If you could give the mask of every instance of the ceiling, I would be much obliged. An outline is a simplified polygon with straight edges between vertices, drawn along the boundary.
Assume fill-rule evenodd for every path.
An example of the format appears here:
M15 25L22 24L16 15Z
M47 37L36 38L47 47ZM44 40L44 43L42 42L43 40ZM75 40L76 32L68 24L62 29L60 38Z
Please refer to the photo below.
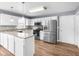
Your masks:
M67 13L72 12L75 10L79 7L79 2L26 2L23 4L20 2L0 2L0 8L1 10L5 10L13 12L19 14L17 13L31 17L40 17L44 16L55 15L60 13L60 14L65 12L65 13L69 12ZM34 13L31 13L28 11L34 8L40 7L41 6L45 6L48 8L46 10ZM11 8L12 7L14 8Z

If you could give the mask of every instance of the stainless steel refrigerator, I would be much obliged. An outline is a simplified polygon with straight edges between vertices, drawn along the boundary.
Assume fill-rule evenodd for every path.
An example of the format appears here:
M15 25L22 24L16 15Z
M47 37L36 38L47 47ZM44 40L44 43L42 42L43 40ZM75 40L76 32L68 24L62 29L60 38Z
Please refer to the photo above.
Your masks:
M44 41L52 43L57 43L57 20L49 20L47 25L47 29L44 30Z

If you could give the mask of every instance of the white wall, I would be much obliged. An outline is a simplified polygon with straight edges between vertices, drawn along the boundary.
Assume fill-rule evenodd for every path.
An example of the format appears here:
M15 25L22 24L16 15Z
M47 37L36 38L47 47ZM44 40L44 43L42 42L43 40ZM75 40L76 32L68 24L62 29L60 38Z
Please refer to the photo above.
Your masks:
M73 32L74 32L72 36L72 33L69 32L69 34L66 30L66 33L64 33L69 35L70 34L69 38L70 37L73 39L62 39L64 40L60 39L59 41L67 43L74 44L78 46L79 48L79 11L74 15L62 16L60 16L60 21L63 16L63 20L64 18L67 22L68 21L71 19L73 20L69 23L73 22L72 23L71 27L73 24L73 28L75 28L70 30ZM64 35L64 36L61 37L67 38L68 37ZM66 25L69 27L68 22ZM66 29L68 29L67 27Z
M76 44L76 46L77 44L79 48L79 11L78 11L75 16L75 37L76 41L75 39Z
M75 31L74 33L75 29L74 25L75 23L74 24L75 18L75 16L73 15L69 15L65 16L60 16L59 18L60 22L60 26L59 30L60 28L59 33L59 38L60 36L59 41L72 44L75 44Z

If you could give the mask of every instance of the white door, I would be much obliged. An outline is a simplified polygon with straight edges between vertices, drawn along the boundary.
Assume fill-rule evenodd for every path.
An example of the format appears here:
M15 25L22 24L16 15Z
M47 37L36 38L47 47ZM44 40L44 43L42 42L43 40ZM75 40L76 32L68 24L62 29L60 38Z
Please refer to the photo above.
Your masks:
M60 35L59 40L66 43L75 44L74 39L74 15L69 15L67 16L60 16L59 20L61 21L59 21L60 27L60 31L59 29L60 34L59 37Z

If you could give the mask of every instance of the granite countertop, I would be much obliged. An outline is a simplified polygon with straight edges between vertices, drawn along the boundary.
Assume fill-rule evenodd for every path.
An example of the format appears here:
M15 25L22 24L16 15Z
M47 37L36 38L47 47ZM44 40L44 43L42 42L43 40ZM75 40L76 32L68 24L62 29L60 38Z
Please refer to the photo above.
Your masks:
M3 33L15 36L16 37L23 39L27 39L34 36L33 31L32 29L27 29L23 30L10 30L0 31L2 33Z

